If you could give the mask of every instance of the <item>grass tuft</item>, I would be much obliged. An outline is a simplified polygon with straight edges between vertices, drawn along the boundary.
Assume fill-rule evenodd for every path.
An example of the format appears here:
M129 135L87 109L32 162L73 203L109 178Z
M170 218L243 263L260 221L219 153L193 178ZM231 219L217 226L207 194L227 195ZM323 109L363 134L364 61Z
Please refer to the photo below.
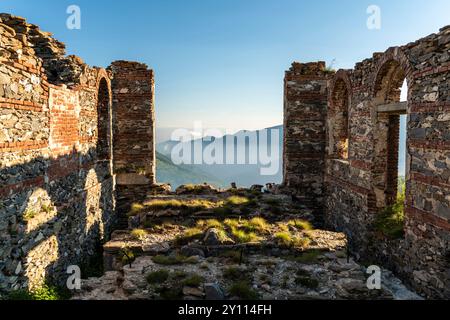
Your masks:
M135 229L131 231L131 236L136 240L141 240L145 239L145 238L148 234L146 230L140 229Z
M312 264L317 262L319 257L324 253L324 250L312 249L314 250L308 250L302 253L298 256L293 257L291 256L286 258L289 260L304 264Z
M7 297L7 300L24 301L28 301L32 300L39 301L54 301L68 299L69 297L67 293L56 287L46 284L41 287L33 290L18 290L10 292Z
M278 244L285 246L290 246L292 243L292 237L290 233L288 232L279 232L274 235L274 237Z
M166 256L164 255L158 255L153 257L152 256L152 261L157 264L162 265L169 265L167 266L173 265L190 264L194 264L198 263L198 259L195 257L188 257L181 255Z
M313 227L310 222L303 220L297 219L293 219L295 220L291 220L287 223L289 227L290 226L293 227L299 230L309 231L313 230Z
M134 203L131 205L130 212L128 214L129 217L135 216L137 215L145 209L145 206L139 203Z
M297 276L295 280L295 283L304 287L311 289L316 289L319 285L319 281L310 277L306 276Z
M150 284L160 284L165 282L169 277L169 273L167 270L163 269L149 273L146 277L147 282Z
M192 241L201 239L203 237L204 231L198 228L190 228L186 230L185 230L183 234L177 237L175 241L177 245L183 245L187 244Z
M193 275L189 277L182 281L182 283L184 286L193 287L199 287L205 280L204 278L198 275Z
M404 237L404 224L405 216L404 212L405 194L405 188L403 188L402 192L398 194L398 199L394 205L388 207L379 214L377 216L374 224L375 230L379 231L385 236L392 239L399 239Z
M219 256L223 258L229 259L233 262L235 263L239 263L241 260L241 253L240 251L228 250L230 251L221 252Z
M207 230L213 228L219 229L223 229L223 224L219 221L215 219L210 219L208 220L200 220L197 222L196 227L202 229L206 231Z
M227 205L236 206L248 204L250 201L247 197L237 196L232 196L228 198L226 202Z
M279 232L274 235L274 238L277 243L282 246L288 247L303 248L307 247L310 243L310 239L304 237L292 235L289 231L282 231L284 232Z
M233 296L237 297L243 300L258 300L259 296L257 292L253 290L247 282L243 281L239 281L231 285L229 289L229 294Z
M248 221L244 221L242 225L242 226L246 231L260 233L258 234L264 233L269 229L269 225L265 219L258 217L256 217Z
M246 280L247 276L247 271L241 268L237 267L229 267L223 270L223 277L228 280Z
M239 243L244 243L257 242L261 239L253 232L246 232L246 231L234 228L232 228L231 233L231 234L235 240Z

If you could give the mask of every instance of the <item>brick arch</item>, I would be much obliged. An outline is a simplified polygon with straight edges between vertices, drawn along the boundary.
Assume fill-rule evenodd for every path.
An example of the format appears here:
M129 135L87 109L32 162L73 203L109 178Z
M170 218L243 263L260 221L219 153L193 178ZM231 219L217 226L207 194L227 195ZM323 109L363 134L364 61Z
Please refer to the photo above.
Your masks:
M349 93L349 98L351 101L351 96L353 85L352 87L352 83L350 79L349 70L339 69L336 73L331 81L330 86L330 102L333 103L332 96L333 92L337 89L336 86L343 82L344 83L348 93Z
M329 156L333 158L348 159L349 151L349 142L350 130L349 126L350 122L349 116L350 112L352 96L352 86L348 71L344 70L339 70L331 81L329 95L328 130L328 148Z
M383 92L386 86L389 88L396 87L401 87L404 79L406 78L409 89L412 84L412 77L414 69L407 56L400 47L392 47L383 54L377 63L372 78L372 83L371 94L376 105L392 101L394 97L397 93L391 91Z
M106 82L108 89L108 93L111 101L110 102L112 105L112 95L111 78L106 69L100 68L101 69L97 69L98 75L97 73L96 84L97 93L99 92L100 86L102 80L106 81Z
M398 163L400 118L399 113L389 113L373 112L373 122L376 129L373 133L375 148L374 158L372 170L372 178L374 182L374 188L377 206L378 210L393 204L397 200L398 182ZM372 79L371 106L375 108L380 105L400 102L401 88L405 79L408 85L408 91L411 92L413 68L408 58L400 47L394 47L387 50L381 57L377 63ZM409 101L412 94L408 94Z
M97 150L99 161L112 161L112 94L110 79L105 69L99 69L97 79L96 87L97 123L98 134L97 145Z

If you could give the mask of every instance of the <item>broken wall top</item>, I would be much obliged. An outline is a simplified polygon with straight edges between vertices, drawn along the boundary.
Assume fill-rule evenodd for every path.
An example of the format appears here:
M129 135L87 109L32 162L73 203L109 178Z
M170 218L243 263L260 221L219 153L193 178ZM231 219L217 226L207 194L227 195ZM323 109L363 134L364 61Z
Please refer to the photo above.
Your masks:
M69 87L73 87L79 85L86 85L89 80L88 74L93 71L79 57L71 55L66 57L65 44L53 38L51 33L40 30L38 26L29 23L23 18L4 13L0 13L0 61L17 63L32 69L44 72L48 82L55 85L60 85L64 84Z

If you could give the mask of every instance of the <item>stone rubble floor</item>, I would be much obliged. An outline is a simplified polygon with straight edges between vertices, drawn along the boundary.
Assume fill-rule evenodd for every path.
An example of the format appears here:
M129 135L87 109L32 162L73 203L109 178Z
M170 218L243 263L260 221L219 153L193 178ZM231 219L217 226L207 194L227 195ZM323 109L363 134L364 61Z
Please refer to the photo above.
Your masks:
M253 300L324 300L347 299L422 299L410 291L387 270L383 270L382 290L368 290L366 269L346 254L346 238L344 234L313 228L308 223L315 226L314 217L309 210L300 206L290 197L244 190L238 193L208 191L201 194L186 194L177 189L177 193L160 196L149 196L147 201L135 207L129 218L129 230L116 231L109 242L104 247L105 264L108 270L101 278L91 278L82 281L82 289L72 298L76 300L156 300L160 299L193 300L234 300L238 299ZM184 205L192 201L204 201L205 208L199 206L194 208Z

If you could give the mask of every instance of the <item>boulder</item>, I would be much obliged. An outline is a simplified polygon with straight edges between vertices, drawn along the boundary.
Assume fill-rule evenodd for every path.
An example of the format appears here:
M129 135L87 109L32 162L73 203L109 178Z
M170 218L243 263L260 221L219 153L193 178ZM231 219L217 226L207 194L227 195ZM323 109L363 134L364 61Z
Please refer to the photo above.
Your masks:
M203 291L198 288L190 287L187 286L183 287L183 295L187 296L200 297L200 298L205 296L204 295Z

